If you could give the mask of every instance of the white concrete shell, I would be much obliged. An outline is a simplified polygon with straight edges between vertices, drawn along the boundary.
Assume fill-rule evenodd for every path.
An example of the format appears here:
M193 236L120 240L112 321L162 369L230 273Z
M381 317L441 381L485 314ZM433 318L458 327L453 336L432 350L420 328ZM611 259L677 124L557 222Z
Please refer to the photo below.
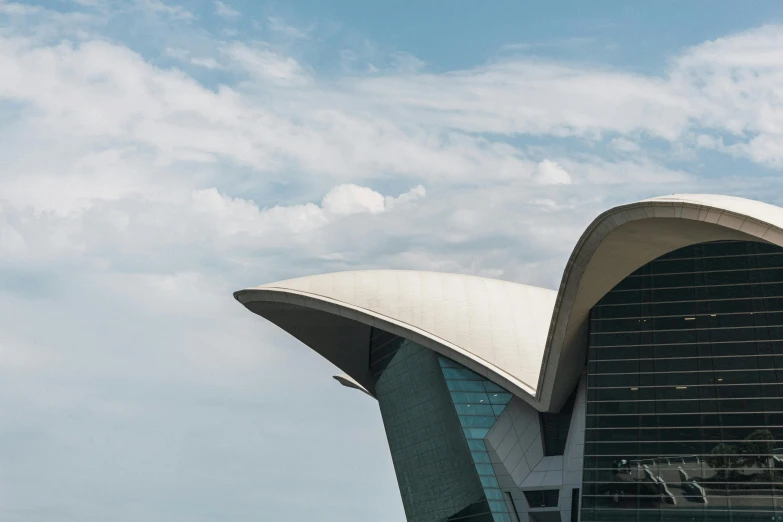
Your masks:
M735 197L711 195L676 195L651 199L614 208L597 217L578 241L565 269L559 291L464 275L409 271L363 271L318 275L274 283L236 292L235 297L252 311L271 320L337 365L359 384L373 394L368 358L369 328L375 326L406 337L450 357L508 389L540 411L558 410L576 385L585 366L588 316L593 305L631 272L663 254L694 243L726 239L761 241L783 246L783 209L768 204Z
M372 394L373 385L369 375L369 353L370 325L411 339L453 359L520 395L533 399L556 295L556 291L515 283L466 275L416 271L378 270L342 272L292 279L236 292L237 299L250 309L286 330L332 362Z

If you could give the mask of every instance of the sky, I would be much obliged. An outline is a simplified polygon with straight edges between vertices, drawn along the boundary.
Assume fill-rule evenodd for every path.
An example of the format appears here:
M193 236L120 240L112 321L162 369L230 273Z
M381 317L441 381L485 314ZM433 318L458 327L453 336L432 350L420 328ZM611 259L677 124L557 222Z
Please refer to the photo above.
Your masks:
M0 0L0 519L6 522L404 521L404 516L377 406L370 397L337 385L332 365L232 300L234 290L291 277L341 270L388 268L458 272L556 288L571 250L591 219L612 206L658 195L699 192L731 194L783 205L783 6L777 1L585 2L314 0L262 1L62 0L22 3Z

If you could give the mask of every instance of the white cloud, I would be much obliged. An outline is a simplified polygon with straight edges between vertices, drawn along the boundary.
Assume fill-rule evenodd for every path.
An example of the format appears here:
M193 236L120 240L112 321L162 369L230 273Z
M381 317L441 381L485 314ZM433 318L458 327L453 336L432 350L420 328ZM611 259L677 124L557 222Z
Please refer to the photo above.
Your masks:
M24 236L12 224L7 222L3 219L0 223L0 255L7 259L23 259L27 253L27 243Z
M171 505L203 507L204 483L227 499L220 511L237 521L256 508L258 484L284 498L290 485L343 444L379 443L361 451L362 459L387 458L346 477L311 477L318 490L340 498L334 484L368 502L350 510L400 519L399 498L372 497L367 485L394 492L394 480L377 417L372 435L292 441L295 429L276 436L268 418L285 418L318 395L325 402L319 427L337 434L365 403L344 407L343 390L327 382L330 366L263 321L256 321L230 299L237 288L315 272L378 267L429 269L473 273L556 288L571 247L593 217L611 205L673 191L716 190L742 193L774 197L773 176L718 180L701 174L697 163L671 163L665 144L709 149L775 165L779 158L778 69L772 57L780 28L764 28L691 48L672 58L670 71L658 77L591 65L512 59L460 71L425 74L410 55L385 56L378 50L353 56L358 73L326 78L301 58L283 21L274 31L288 46L223 40L240 33L223 33L197 45L179 33L167 41L168 57L221 73L216 84L204 84L191 75L98 33L85 22L77 36L50 12L41 9L32 23L17 24L0 33L0 112L6 116L0 124L0 271L0 370L14 368L0 377L0 411L6 424L26 435L22 442L5 441L5 455L23 455L4 464L15 479L4 507L26 513L40 504L41 476L60 494L52 502L79 515L86 504L102 515L122 507L133 520L193 520ZM167 31L194 25L171 5L146 2L161 19L189 21L165 25ZM323 496L311 508L286 498L300 519L322 518ZM278 396L295 370L307 389L291 392L278 413ZM292 477L264 484L260 463L291 470ZM292 443L310 449L274 460ZM89 463L120 462L120 474ZM365 77L368 62L378 65L376 77ZM52 366L44 356L67 353ZM353 515L335 511L334 519L349 520ZM68 424L84 418L99 426Z
M0 14L4 14L10 16L26 16L40 13L44 10L40 7L12 2L7 2L3 0L0 0Z
M195 213L203 216L202 222L218 236L231 236L239 234L258 236L273 234L299 233L314 230L326 224L328 218L320 207L312 203L289 206L276 206L263 210L250 201L239 198L233 198L220 194L216 188L196 190L192 194Z
M309 202L261 207L249 199L228 196L215 188L197 189L183 194L182 189L138 196L120 197L114 201L90 198L80 206L72 203L57 214L35 210L21 201L0 206L0 251L6 260L44 261L48 259L72 259L84 263L107 261L110 265L119 262L125 264L131 259L142 265L148 262L144 258L167 255L171 248L181 249L180 257L168 260L180 264L190 249L206 248L214 255L242 256L261 245L267 248L289 249L313 240L312 234L328 226L342 226L339 221L349 215L391 213L402 206L408 208L425 194L424 187L418 186L396 197L383 195L369 188L351 184L341 184L329 190L319 204ZM46 201L36 201L39 210L46 208Z
M86 7L98 8L102 8L107 7L106 0L72 0L75 4Z
M371 189L353 184L344 184L335 187L328 192L322 201L322 208L326 213L338 215L347 215L361 213L377 214L392 210L397 206L417 201L427 195L424 187L420 185L397 197L385 196Z
M779 25L767 26L703 43L689 49L675 60L671 81L691 100L693 117L704 129L713 129L733 135L739 141L733 150L758 162L779 167L783 165L783 149L766 146L772 142L783 140L783 93L779 88L783 78L783 63L779 58L783 48L783 26Z
M215 9L215 13L219 16L226 18L236 18L240 16L240 12L235 9L226 3L219 0L214 0Z
M346 215L358 213L382 213L385 209L385 203L383 195L366 187L362 187L352 184L344 184L334 188L323 198L322 205L327 212L339 215Z
M424 186L419 185L395 198L386 195L384 206L387 211L392 209L398 205L403 205L412 202L414 202L426 196L426 191Z
M46 352L39 347L21 339L6 336L0 337L0 372L5 371L14 371L34 369L39 370L47 365L57 362L59 358L57 355Z
M586 183L594 186L600 191L603 185L628 185L647 186L649 190L661 191L669 190L673 187L685 187L694 180L694 176L685 171L669 168L648 159L642 155L638 155L633 160L611 161L599 156L582 156L577 159L564 157L558 159L558 164L582 183Z
M460 156L448 170L453 171L476 160L486 163L483 172L508 172L491 164L503 140L483 141L472 134L574 136L598 138L608 133L616 134L612 147L633 147L626 136L663 138L673 143L687 141L690 134L727 133L733 136L733 145L722 150L765 164L779 167L782 156L773 144L783 136L781 97L776 88L783 76L783 68L775 59L781 46L782 26L769 26L697 45L672 58L670 70L663 76L632 74L623 71L514 58L473 69L441 74L420 74L420 60L400 52L390 58L398 64L397 73L368 78L343 79L335 88L320 83L311 70L289 55L264 43L216 42L227 58L262 85L271 84L296 90L276 93L276 99L286 103L260 107L246 92L234 93L232 104L251 107L251 114L260 110L282 117L276 124L289 133L283 146L253 142L252 148L269 146L280 156L300 156L317 150L336 171L345 168L337 163L364 163L368 170L396 172L429 168L427 156L434 148L421 146L426 140L439 141L438 156ZM120 75L123 67L141 69L154 81L175 75L145 63L122 47L90 42L78 48L27 45L14 47L13 39L6 39L4 47L11 72L24 72L23 82L38 83L32 68L19 68L22 59L70 59L74 66L95 76L107 75L118 89L128 89L133 78ZM395 157L379 151L380 143L353 151L350 142L335 148L334 125L342 126L339 131L361 134L373 142L382 134L396 133L402 151L408 148L417 157L403 160L410 168L400 168ZM95 90L96 85L77 85L93 76L67 77L64 69L43 79L47 83L69 82L72 89ZM176 15L178 7L155 0L145 0L140 4L152 11ZM182 58L197 66L218 70L223 62L211 56L192 57ZM303 130L290 123L304 114L312 115ZM281 31L288 26L274 17L268 22ZM182 83L191 83L191 93L202 88L186 77L179 77ZM337 150L349 151L341 161L331 157ZM438 157L438 164L449 165L449 158ZM448 151L451 142L460 145ZM35 90L23 97L34 98ZM233 144L238 148L246 139ZM98 59L88 67L86 61Z
M621 133L643 132L668 139L676 139L689 124L689 101L683 97L664 79L608 70L596 70L583 67L517 59L442 75L428 74L411 76L369 78L358 82L355 87L361 94L378 97L378 101L424 123L442 125L468 132L565 136L596 136L606 132Z
M391 57L396 71L403 74L410 74L419 72L425 66L425 62L410 53L398 52L393 54Z
M218 61L213 58L209 57L203 58L191 58L189 62L194 65L208 69L222 69L223 67Z
M564 185L571 184L572 182L571 176L556 162L549 160L544 160L539 163L533 177L539 183L545 185Z
M162 165L180 161L212 161L215 155L261 170L278 171L293 169L305 172L326 172L335 177L426 173L427 177L470 178L477 173L494 178L513 177L530 168L520 151L507 144L454 132L445 132L397 121L373 109L375 102L311 87L311 79L294 60L284 58L270 50L233 43L226 51L257 78L270 84L265 88L286 87L275 92L275 104L264 103L252 89L248 93L223 86L212 92L181 72L156 68L125 48L104 42L87 42L80 45L36 46L14 39L0 41L0 62L7 74L0 88L0 96L28 104L46 118L39 133L62 132L68 136L104 140L108 137L153 151ZM188 61L190 54L174 48L167 53Z
M179 5L168 4L160 0L135 0L136 4L144 10L156 15L163 15L172 19L185 20L193 20L196 18L194 14L185 8Z
M621 137L611 139L609 145L614 149L623 152L636 152L640 150L640 146L636 143L628 139Z
M309 37L307 32L303 30L290 25L286 24L284 20L278 17L268 17L267 22L268 26L271 30L280 34L287 38L296 39L305 39Z
M275 52L261 45L253 47L241 43L235 42L224 48L224 52L236 63L254 78L276 81L286 84L308 84L311 79L303 67L294 59Z
M165 55L171 58L194 65L198 67L202 67L208 69L221 69L225 68L224 65L219 62L214 58L210 57L193 57L188 49L174 48L167 48L165 51Z
M425 187L418 186L397 197L385 196L369 188L351 184L341 184L330 189L321 201L320 207L313 203L286 206L278 205L262 210L251 201L240 198L233 198L221 194L214 188L197 190L192 195L196 213L204 215L206 219L204 225L209 228L214 228L218 236L229 236L240 234L263 237L278 236L284 239L289 234L300 234L310 232L321 228L339 217L362 213L377 214L393 210L394 206L415 201L425 196Z
M609 133L658 137L673 142L684 140L693 128L732 134L739 141L733 151L761 163L779 167L783 154L765 145L783 137L783 96L777 87L783 80L783 64L777 58L783 48L783 27L776 24L698 45L673 58L671 67L665 76L649 76L608 69L515 58L473 69L437 75L431 74L388 76L360 80L355 86L361 93L377 97L380 102L418 122L446 126L466 132L594 137Z

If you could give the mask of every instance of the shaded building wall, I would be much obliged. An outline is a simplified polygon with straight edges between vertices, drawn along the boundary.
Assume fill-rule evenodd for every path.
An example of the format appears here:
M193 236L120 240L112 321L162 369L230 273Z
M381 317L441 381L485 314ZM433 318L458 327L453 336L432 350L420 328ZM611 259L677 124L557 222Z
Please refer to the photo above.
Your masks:
M439 522L474 505L478 507L486 503L482 486L477 475L435 353L415 343L404 340L376 382L376 392L402 499L408 522Z
M509 392L459 364L413 342L381 331L373 331L370 345L371 372L376 380L375 387L407 519L411 522L514 522L508 511L483 439L512 398Z

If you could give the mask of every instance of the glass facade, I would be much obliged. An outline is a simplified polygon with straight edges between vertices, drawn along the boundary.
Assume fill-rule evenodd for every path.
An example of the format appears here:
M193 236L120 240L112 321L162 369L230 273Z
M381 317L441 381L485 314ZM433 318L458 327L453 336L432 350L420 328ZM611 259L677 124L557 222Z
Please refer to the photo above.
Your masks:
M558 413L540 413L539 415L545 456L555 456L564 454L576 396L576 390L575 390Z
M524 494L528 503L531 508L556 507L558 506L559 495L560 491L557 489L552 490L543 490L525 491Z
M494 522L512 522L510 517L483 439L492 427L511 399L511 394L504 389L453 361L441 356L438 359L456 412L466 440Z
M726 241L699 244L683 248L656 259L622 281L594 307L591 314L588 359L587 406L581 520L629 522L666 521L783 521L783 322L783 249L768 244Z
M375 389L408 522L512 522L501 493L483 439L511 398L508 392L458 364L416 343L377 329L372 330L370 345L370 367L376 380Z

